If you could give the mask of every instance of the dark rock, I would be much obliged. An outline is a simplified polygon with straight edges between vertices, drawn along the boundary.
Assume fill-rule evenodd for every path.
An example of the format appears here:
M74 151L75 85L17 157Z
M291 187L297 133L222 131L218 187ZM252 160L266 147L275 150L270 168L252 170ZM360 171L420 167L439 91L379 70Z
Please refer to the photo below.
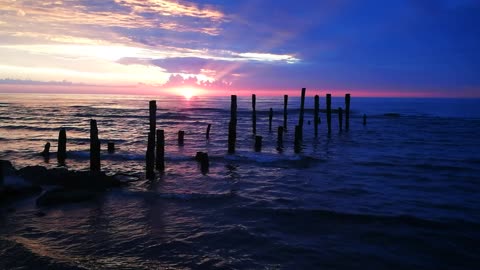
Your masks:
M90 200L96 197L98 193L93 191L81 190L76 189L60 188L56 188L48 191L43 194L37 199L36 204L40 206L44 206L60 204L69 203L76 203Z
M4 160L0 160L0 186L2 185L4 181L4 177L10 175L14 175L15 173L15 169L10 161Z
M4 200L9 200L26 197L34 195L40 193L43 189L39 186L34 185L32 186L6 186L0 187L0 202Z
M113 176L109 176L102 172L76 171L69 171L63 168L47 169L41 166L29 166L19 170L18 172L25 180L38 185L56 185L70 188L100 191L110 188L123 186L124 184Z

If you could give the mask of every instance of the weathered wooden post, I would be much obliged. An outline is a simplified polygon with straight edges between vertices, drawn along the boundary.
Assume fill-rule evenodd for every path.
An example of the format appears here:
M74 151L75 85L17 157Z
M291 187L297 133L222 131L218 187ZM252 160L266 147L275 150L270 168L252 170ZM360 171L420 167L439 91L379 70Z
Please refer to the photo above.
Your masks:
M327 94L326 96L326 100L327 120L328 134L331 134L331 94Z
M0 161L0 188L3 185L4 181L4 173L3 166L4 166L3 162Z
M182 130L181 129L178 133L178 144L179 146L183 146L184 144L184 136L185 132Z
M204 175L205 174L208 172L209 168L209 158L208 153L204 152L197 152L195 157L196 161L200 163L201 171Z
M164 157L165 147L165 141L164 130L157 130L156 133L157 140L156 145L156 169L159 171L164 171L165 167Z
M262 146L262 141L263 137L261 136L255 136L255 152L261 152Z
M237 96L232 94L231 99L231 115L229 124L228 141L228 153L232 154L233 153L235 152L236 134L237 114Z
M93 172L101 172L100 155L100 142L98 138L98 131L97 124L96 120L91 119L90 122L90 171Z
M314 100L314 136L317 137L318 135L319 116L319 96L317 95L315 95Z
M350 111L350 95L348 92L345 96L345 117L346 119L345 123L345 127L346 131L349 131L349 127Z
M156 102L155 100L151 100L150 102L149 100L149 132L153 133L154 135L152 136L155 136L156 128L156 115L157 109ZM155 139L155 137L152 138Z
M209 140L210 136L211 124L208 124L206 132L206 139Z
M150 180L151 180L155 178L154 165L155 159L155 155L154 148L155 150L155 145L152 146L151 144L155 144L155 135L153 132L149 132L148 135L148 143L146 155L146 178Z
M269 132L273 131L272 130L272 126L273 114L273 110L271 107L269 110Z
M287 109L288 101L288 95L284 95L284 106L283 123L283 128L285 133L287 130L287 117L288 113Z
M365 126L367 123L367 117L365 113L363 116L363 125Z
M50 149L51 145L50 142L47 142L44 147L44 149L41 153L41 154L45 159L49 159L50 155Z
M299 138L301 142L303 139L303 130L304 116L304 112L305 96L306 88L302 88L301 97L301 101L299 119L299 123L300 129Z
M66 150L66 143L67 141L66 132L65 128L61 128L59 132L58 142L57 155L57 159L60 164L64 164L67 157Z
M283 131L283 126L279 126L277 132L277 147L278 149L282 149L283 147L283 135L284 129Z
M252 131L255 136L256 133L256 95L254 94L252 94Z
M300 140L301 127L298 125L295 126L294 147L294 151L295 153L299 153L301 150L301 138Z
M147 179L153 179L155 176L154 168L155 166L155 146L156 124L156 116L157 108L155 99L154 100L149 101L149 129L147 146L146 159L146 175Z
M343 129L343 111L341 107L339 107L338 110L338 114L339 128L340 133Z
M107 149L108 153L113 154L115 151L115 143L113 142L108 142L107 145Z

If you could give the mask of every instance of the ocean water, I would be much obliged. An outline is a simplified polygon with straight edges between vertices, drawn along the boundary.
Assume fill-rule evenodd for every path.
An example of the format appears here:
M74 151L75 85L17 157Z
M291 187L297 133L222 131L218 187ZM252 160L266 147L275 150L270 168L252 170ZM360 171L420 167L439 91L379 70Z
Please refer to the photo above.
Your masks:
M227 138L230 97L195 97L188 100L182 97L93 95L0 94L0 159L10 160L16 168L33 165L57 167L55 155L59 127L66 127L68 156L66 168L85 171L89 165L89 119L96 119L102 144L102 169L109 174L119 174L130 186L110 191L90 202L37 208L34 197L0 206L0 269L340 269L477 269L480 264L480 99L389 99L352 97L350 131L339 132L337 114L332 117L332 135L327 135L325 114L321 114L320 135L313 138L313 97L307 97L302 153L293 152L293 130L298 120L299 97L289 97L288 126L282 153L276 149L276 128L283 123L283 97L257 97L257 134L264 136L262 153L253 152L250 97L239 97L238 109L237 152L227 155ZM166 170L153 181L144 180L144 164L148 127L148 100L157 100L157 127L166 130ZM202 175L194 158L196 151L207 151L210 157L210 170ZM52 157L47 164L39 154L47 141L52 143ZM185 130L185 145L179 147L176 142L178 130ZM273 132L268 131L268 108L274 109ZM106 152L107 141L115 142L117 150L113 155ZM344 98L333 98L332 108L344 107ZM210 123L212 127L209 142L205 138L206 126ZM366 126L361 125L364 112L368 117ZM321 96L321 109L325 109L325 98Z

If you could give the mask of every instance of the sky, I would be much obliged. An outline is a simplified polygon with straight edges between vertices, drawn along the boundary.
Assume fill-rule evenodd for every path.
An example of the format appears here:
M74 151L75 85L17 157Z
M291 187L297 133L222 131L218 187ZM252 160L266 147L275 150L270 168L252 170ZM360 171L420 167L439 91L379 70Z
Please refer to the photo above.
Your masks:
M311 93L342 95L347 92L358 96L429 97L480 97L480 0L361 0L339 0L335 1L311 0L204 0L200 1L166 0L0 0L0 92L36 92L146 94L217 95L241 94L280 95L299 92L304 87Z

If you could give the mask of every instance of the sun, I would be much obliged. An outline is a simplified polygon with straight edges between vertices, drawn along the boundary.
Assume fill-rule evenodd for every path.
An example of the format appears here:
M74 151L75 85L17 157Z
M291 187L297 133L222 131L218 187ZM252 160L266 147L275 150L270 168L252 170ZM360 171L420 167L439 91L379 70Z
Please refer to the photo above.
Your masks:
M185 97L185 99L190 100L192 97L197 96L201 93L201 90L197 88L191 87L183 87L181 88L177 88L176 91L177 94Z

